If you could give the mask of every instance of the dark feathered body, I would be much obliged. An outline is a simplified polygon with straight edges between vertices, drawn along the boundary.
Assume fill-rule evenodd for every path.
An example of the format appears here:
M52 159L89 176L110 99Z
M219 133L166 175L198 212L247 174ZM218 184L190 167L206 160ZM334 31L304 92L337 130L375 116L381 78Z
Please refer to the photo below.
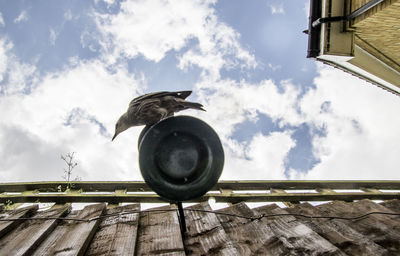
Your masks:
M185 100L193 91L188 91L168 92L164 91L162 92L156 92L143 95L133 99L130 103L127 112L121 116L116 125L116 131L113 139L121 132L133 126L148 125L152 125L165 118L174 115L174 113L190 108L205 111L200 103L191 102Z
M178 92L158 92L146 94L138 97L132 100L129 105L128 112L128 116L132 124L137 125L150 125L155 123L169 116L173 116L175 112L191 108L202 110L204 111L201 104L197 103L190 102L185 100L191 93L193 91L182 91Z

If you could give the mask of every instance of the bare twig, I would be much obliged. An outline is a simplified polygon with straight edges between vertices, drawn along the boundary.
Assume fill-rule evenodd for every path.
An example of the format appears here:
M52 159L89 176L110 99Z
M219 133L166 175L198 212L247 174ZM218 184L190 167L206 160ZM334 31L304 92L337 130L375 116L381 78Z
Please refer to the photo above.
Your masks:
M67 181L67 189L69 189L72 187L71 180L72 173L73 169L79 164L76 162L74 162L74 158L75 152L71 152L73 153L68 153L64 156L65 155L61 155L61 159L66 163L67 167L68 168L64 168L64 172L63 179ZM81 179L81 178L77 176L77 177L74 178L73 181L77 181Z

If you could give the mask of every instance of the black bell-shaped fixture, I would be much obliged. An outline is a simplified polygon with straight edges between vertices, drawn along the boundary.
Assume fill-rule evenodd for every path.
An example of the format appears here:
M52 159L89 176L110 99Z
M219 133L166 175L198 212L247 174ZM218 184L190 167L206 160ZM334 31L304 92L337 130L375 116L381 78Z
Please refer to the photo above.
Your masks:
M151 126L146 126L141 133L139 137L139 162L141 173L146 183L160 196L170 201L179 202L188 200L200 197L206 193L217 183L222 171L224 163L224 154L221 142L215 131L207 124L202 120L189 116L177 116L165 119Z

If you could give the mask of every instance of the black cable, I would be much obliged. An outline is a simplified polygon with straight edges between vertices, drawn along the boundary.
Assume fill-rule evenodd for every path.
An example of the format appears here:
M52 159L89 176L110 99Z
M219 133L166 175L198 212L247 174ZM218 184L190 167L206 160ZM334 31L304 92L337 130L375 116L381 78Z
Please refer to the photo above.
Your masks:
M354 220L364 218L370 215L374 215L378 214L387 215L400 216L400 213L380 212L381 211L371 212L365 214L354 217L329 216L321 216L317 215L315 216L302 214L292 213L288 213L266 214L262 214L258 216L251 217L240 215L228 213L219 212L217 211L203 210L185 209L185 210L202 212L211 213L230 216L233 217L243 218L253 220L258 220L263 218L274 217L287 216L300 217L312 219L333 219L350 220Z
M197 212L210 213L227 216L248 219L253 221L258 220L265 218L277 217L288 216L299 217L311 219L329 219L352 220L356 220L361 219L367 217L371 215L379 215L400 216L400 213L383 212L379 211L371 212L361 215L353 217L334 216L309 215L293 213L262 214L258 216L246 216L237 214L220 212L211 210L189 209L182 209L185 211L192 211ZM58 217L32 217L14 218L0 219L0 221L10 221L33 220L56 220L71 221L90 222L96 220L114 216L119 216L136 213L144 213L161 212L176 211L179 209L158 209L156 210L130 211L126 211L121 213L109 214L105 214L100 216L87 219L78 218Z

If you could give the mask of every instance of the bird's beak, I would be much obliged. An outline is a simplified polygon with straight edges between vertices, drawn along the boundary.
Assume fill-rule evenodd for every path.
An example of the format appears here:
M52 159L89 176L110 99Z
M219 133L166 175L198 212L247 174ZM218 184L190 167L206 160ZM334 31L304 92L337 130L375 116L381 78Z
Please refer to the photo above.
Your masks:
M116 138L117 134L116 132L112 138L112 141Z

